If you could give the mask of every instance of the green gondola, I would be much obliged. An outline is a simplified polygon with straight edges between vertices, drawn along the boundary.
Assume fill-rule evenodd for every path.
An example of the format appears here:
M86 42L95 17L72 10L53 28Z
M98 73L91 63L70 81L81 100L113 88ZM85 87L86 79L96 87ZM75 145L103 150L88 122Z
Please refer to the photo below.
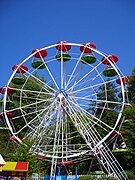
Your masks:
M93 175L105 175L105 172L103 171L92 171L88 174Z
M86 55L81 58L81 62L87 64L85 63L92 64L96 62L96 57L95 57L92 55Z
M25 78L21 76L16 76L18 77L14 77L11 82L17 85L23 85L25 83L26 79Z
M128 151L127 148L125 149L118 149L112 150L112 152L117 153L123 152L127 152Z
M35 69L42 69L46 68L46 67L42 60L36 60L32 62L31 66Z
M7 127L2 127L1 125L0 130L9 130L9 128Z
M0 100L0 106L2 106L3 102L3 100Z
M58 54L56 55L56 59L59 61L61 61L63 57L63 63L64 62L69 61L71 58L72 57L68 54L64 53L62 54Z
M103 75L108 77L112 77L117 75L117 73L114 68L107 68L103 71Z
M6 100L6 106L9 107L10 107L14 105L13 101L9 100ZM3 104L3 100L0 100L0 106L4 105Z
M123 123L129 123L131 121L127 119L123 121L125 122Z

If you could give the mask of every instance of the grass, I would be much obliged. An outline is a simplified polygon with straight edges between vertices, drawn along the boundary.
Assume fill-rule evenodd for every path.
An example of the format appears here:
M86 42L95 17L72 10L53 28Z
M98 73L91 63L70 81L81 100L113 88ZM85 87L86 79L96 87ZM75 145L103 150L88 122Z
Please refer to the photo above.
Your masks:
M93 176L87 175L89 176L83 176L79 177L79 180L100 180L98 179L103 180L114 180L114 178L102 177L98 178Z

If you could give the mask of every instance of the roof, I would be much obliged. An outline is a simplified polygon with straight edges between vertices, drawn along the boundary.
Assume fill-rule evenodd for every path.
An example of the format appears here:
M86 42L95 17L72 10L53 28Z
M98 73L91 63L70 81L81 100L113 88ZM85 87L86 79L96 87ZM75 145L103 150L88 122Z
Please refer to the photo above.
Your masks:
M28 162L6 162L6 164L2 167L1 168L2 171L17 171L20 172L18 171L27 172L28 170Z

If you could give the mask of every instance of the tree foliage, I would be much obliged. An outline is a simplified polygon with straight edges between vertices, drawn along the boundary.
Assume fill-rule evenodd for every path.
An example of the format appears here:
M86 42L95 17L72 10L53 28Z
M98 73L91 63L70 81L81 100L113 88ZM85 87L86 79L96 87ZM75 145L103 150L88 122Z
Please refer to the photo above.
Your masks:
M123 116L125 119L122 128L122 130L126 132L126 136L124 136L125 141L127 146L127 150L128 150L126 153L117 155L119 160L123 162L122 164L126 170L131 170L135 171L135 105L134 107L135 99L135 68L133 68L132 74L130 78L130 80L127 85L127 89L126 93L127 103L131 104L127 106L126 105L123 112Z
M130 75L130 80L129 80L127 89L128 91L128 97L131 104L134 104L135 102L135 68L133 68L132 73L131 77Z
M125 119L126 124L124 124L127 134L126 140L127 146L129 150L128 154L126 155L127 163L127 167L129 170L132 169L135 171L135 105L134 107L135 99L135 68L133 68L132 73L131 77L130 75L130 80L127 87L128 95L130 106L126 106L123 114L124 114L126 121Z
M9 140L12 135L11 135L9 130L7 129L2 129L0 132L1 141L0 142L0 152L5 160L8 161L25 161L29 162L29 175L33 174L31 173L36 173L45 174L44 158L43 160L41 160L37 159L35 154L33 154L30 150L32 146L33 142L32 141L28 139L24 139L22 144L20 145L19 146L18 142L14 142ZM16 109L13 113L15 117L19 117L15 119L17 120L10 120L11 124L13 123L16 129L16 131L20 129L20 127L23 127L24 123L22 120L21 112L19 108L20 106L20 98L21 96L21 100L22 106L29 104L35 103L37 100L32 92L37 91L35 92L46 91L43 89L41 89L41 84L31 77L32 78L27 79L27 83L26 81L25 86L23 89L25 89L28 91L21 91L22 85L17 85L12 83L11 82L10 87L17 89L16 90L15 94L11 95L7 95L9 100L13 102L11 107L7 103L6 105L6 109L8 110L16 108ZM27 108L27 105L24 111L29 114L29 112L35 111L35 107L31 105L31 108ZM4 117L0 122L0 127L6 127L6 123ZM21 131L19 138L24 138L26 131L27 133L27 129L26 128L22 133ZM33 113L29 115L28 114L27 119L28 121L32 119L32 118L35 114ZM42 80L41 81L45 82L44 76L40 78L36 73L35 76ZM40 98L46 98L46 95L42 93L42 94L39 93ZM36 108L40 108L40 104L39 104Z
M44 175L49 169L50 164L46 164L45 159L39 161L34 154L30 151L33 142L26 138L25 142L19 146L15 143L11 142L8 142L9 134L8 130L0 130L1 141L0 142L0 153L2 154L6 161L29 161L29 174L36 173L42 174ZM127 87L128 92L128 96L131 106L129 106L124 109L123 116L125 116L125 120L122 129L124 131L128 134L124 137L129 151L124 154L120 153L116 155L116 156L122 165L126 169L135 171L135 105L134 107L135 99L135 69L134 67L131 78ZM110 82L104 86L100 86L96 93L97 93L97 99L102 100L96 104L90 101L90 108L87 110L99 118L102 113L102 120L109 125L113 126L116 119L118 115L118 106L114 103L115 104L110 103L106 103L102 101L107 98L108 101L118 102L120 100L117 96L118 92L114 84ZM40 91L40 84L33 79L29 79L26 84L26 89ZM30 92L25 92L24 97L31 97L29 98L22 98L22 103L25 105L35 102L34 94ZM90 161L86 161L79 164L78 165L80 173L86 174L89 169ZM19 93L9 98L14 101L14 107L19 107L19 103L20 93L16 92ZM69 128L75 131L77 127L74 127L69 117L69 120L68 118ZM84 140L79 135L76 143L84 143ZM18 129L20 128L21 119L18 119L15 124ZM25 109L25 112L34 111L34 106L30 109ZM98 130L104 137L104 131L99 128ZM4 127L4 122L0 121L0 127ZM15 115L19 116L20 112L19 110L15 112ZM98 166L96 161L94 165L95 171ZM12 85L12 87L19 88L19 85ZM42 76L42 81L45 81ZM74 138L71 143L74 143ZM47 98L45 96L40 98ZM40 110L40 103L38 107ZM24 135L22 132L22 138ZM71 168L74 169L74 167ZM33 117L28 117L31 118Z
M41 160L37 159L36 155L31 152L30 150L33 143L34 142L32 142L27 139L26 139L21 145L16 147L15 149L14 147L14 153L13 151L7 154L6 160L7 159L9 160L7 161L20 162L29 162L29 175L32 175L30 174L35 173L42 174L45 168L44 165L44 160Z

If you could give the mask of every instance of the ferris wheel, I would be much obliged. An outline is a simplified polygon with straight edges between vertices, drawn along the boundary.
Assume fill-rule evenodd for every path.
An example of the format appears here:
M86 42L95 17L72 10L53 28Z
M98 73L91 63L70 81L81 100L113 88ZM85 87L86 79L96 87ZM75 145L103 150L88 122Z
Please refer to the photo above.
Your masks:
M127 177L123 170L106 144L111 134L115 131L121 122L122 111L123 111L126 102L125 93L125 86L131 77L123 75L117 65L118 57L112 54L109 55L97 50L95 45L91 43L80 44L74 43L69 43L65 41L61 41L53 45L33 50L31 54L19 64L12 67L13 72L6 86L0 90L4 94L3 107L3 115L12 135L11 139L18 143L22 143L26 138L33 142L31 149L36 155L42 157L51 162L51 176L55 172L56 166L62 165L73 164L87 158L96 157L108 175L116 177L118 179L127 179ZM113 91L122 93L121 94L122 99L109 97ZM105 120L105 114L114 114L114 110L116 112L113 120Z

